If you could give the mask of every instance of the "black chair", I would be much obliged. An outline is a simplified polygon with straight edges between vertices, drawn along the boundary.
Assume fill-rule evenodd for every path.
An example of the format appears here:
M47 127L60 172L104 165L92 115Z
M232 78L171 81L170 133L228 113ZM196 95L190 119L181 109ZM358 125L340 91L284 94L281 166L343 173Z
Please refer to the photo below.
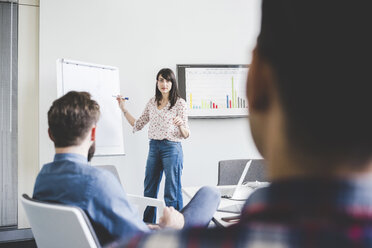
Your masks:
M218 166L218 181L217 185L234 185L238 184L238 182L241 176L245 166L249 159L238 159L234 160L225 160L219 161ZM267 182L266 172L266 168L265 163L263 159L253 159L246 176L243 182L253 182L257 181L262 182Z

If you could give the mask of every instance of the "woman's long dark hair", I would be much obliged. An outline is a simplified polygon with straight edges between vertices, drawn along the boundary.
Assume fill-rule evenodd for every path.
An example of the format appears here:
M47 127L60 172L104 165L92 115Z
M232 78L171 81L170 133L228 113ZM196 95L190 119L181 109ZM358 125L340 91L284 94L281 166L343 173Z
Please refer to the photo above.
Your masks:
M170 107L168 108L170 109L174 106L177 101L179 97L178 87L177 84L175 76L172 70L168 68L162 68L158 73L155 80L158 80L160 75L166 80L172 82L172 86L170 91L169 94ZM162 93L159 91L158 86L158 82L156 81L156 90L155 99L157 103L157 106L159 106L162 99Z

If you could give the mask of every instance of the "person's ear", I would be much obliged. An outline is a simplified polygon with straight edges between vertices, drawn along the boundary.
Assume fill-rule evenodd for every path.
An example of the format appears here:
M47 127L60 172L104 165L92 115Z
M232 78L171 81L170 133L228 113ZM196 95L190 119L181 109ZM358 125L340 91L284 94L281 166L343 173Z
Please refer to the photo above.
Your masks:
M93 126L91 130L91 141L95 141L96 137L96 126Z
M249 112L266 111L270 106L271 102L273 82L273 75L272 70L268 63L263 60L258 54L256 48L253 52L253 56L251 66L250 64L249 72L247 80L247 94L248 100Z
M55 142L55 140L52 134L51 133L50 128L48 128L48 134L50 139L54 142Z

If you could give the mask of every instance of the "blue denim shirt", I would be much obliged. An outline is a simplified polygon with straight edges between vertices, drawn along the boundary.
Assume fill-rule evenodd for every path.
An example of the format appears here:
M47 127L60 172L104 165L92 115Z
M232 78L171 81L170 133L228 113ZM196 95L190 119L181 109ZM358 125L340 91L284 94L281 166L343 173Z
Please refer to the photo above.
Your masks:
M84 210L89 218L99 240L102 245L113 240L126 236L136 235L140 233L149 232L148 228L139 216L137 212L128 202L126 195L121 184L111 172L88 165L87 158L81 155L69 153L71 154L56 154L52 163L45 164L37 177L34 189L33 198L42 201L52 202L75 206L79 207Z

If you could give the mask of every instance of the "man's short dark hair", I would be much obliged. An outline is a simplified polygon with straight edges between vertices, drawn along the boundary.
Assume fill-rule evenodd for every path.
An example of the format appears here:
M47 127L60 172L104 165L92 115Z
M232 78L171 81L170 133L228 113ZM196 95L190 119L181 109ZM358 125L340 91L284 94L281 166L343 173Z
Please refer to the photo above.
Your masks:
M100 109L98 103L91 99L91 95L87 92L81 92L71 91L54 101L48 112L48 119L49 129L54 141L56 147L65 147L79 145L83 139L84 139L91 127L97 123L100 115Z
M257 46L257 54L272 67L277 80L276 84L284 111L289 142L302 151L306 151L316 156L327 157L332 159L362 162L372 158L372 93L370 89L372 85L372 42L370 36L372 26L371 1L359 0L350 1L340 0L314 0L310 1L296 0L263 0L262 9L262 24Z

